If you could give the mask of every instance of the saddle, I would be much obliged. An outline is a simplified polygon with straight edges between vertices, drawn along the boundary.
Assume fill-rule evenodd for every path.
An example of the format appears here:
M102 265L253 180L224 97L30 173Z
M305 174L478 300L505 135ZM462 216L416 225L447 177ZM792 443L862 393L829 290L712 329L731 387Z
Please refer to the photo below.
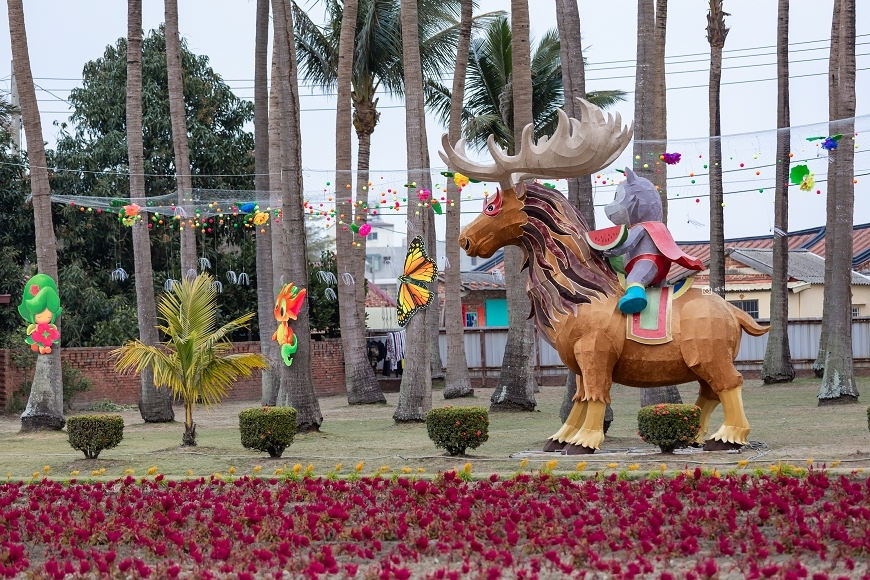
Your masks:
M672 315L672 302L684 294L692 286L692 278L686 278L673 285L658 288L654 287L645 289L648 301L647 307L641 312L626 316L626 338L639 343L652 345L659 344L664 344L672 341L671 323Z

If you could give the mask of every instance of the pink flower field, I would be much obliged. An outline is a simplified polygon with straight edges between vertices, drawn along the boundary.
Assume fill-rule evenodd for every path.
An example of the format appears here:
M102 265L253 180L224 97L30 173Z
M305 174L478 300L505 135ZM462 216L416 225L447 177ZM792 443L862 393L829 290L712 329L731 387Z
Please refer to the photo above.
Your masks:
M799 579L870 578L870 482L863 478L831 475L812 469L804 477L735 475L709 476L698 469L665 478L626 480L615 474L579 482L542 473L466 482L455 471L439 475L435 480L373 477L354 480L320 478L267 479L261 478L167 480L160 476L136 480L132 476L110 482L40 481L0 485L0 575L9 578L65 579L86 578L364 578L368 579L447 578L764 578Z

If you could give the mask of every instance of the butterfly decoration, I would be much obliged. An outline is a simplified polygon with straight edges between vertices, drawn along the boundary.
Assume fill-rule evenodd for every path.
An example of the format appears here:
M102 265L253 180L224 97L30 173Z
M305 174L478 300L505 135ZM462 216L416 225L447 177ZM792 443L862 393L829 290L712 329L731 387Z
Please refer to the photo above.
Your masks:
M422 236L416 236L410 243L404 265L403 273L399 278L399 286L397 302L398 322L401 327L405 327L411 317L420 310L428 307L434 298L434 294L426 285L434 281L438 273L436 262L427 255L424 242Z

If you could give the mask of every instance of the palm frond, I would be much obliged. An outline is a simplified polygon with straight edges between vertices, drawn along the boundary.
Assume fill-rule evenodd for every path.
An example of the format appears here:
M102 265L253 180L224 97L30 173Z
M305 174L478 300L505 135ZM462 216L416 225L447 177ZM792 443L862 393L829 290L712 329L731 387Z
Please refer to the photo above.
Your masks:
M609 108L618 102L626 100L627 94L626 92L619 90L604 90L600 91L588 91L585 98L590 102L603 109Z

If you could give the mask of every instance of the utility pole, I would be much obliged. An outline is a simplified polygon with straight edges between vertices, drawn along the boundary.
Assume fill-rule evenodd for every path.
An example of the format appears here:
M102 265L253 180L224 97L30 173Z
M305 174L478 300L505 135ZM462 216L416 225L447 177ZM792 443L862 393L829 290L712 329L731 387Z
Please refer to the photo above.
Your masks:
M11 104L15 107L17 112L11 116L11 126L10 131L12 135L16 152L20 151L21 139L21 123L20 104L19 97L14 69L14 61L11 67L12 72L11 77Z

